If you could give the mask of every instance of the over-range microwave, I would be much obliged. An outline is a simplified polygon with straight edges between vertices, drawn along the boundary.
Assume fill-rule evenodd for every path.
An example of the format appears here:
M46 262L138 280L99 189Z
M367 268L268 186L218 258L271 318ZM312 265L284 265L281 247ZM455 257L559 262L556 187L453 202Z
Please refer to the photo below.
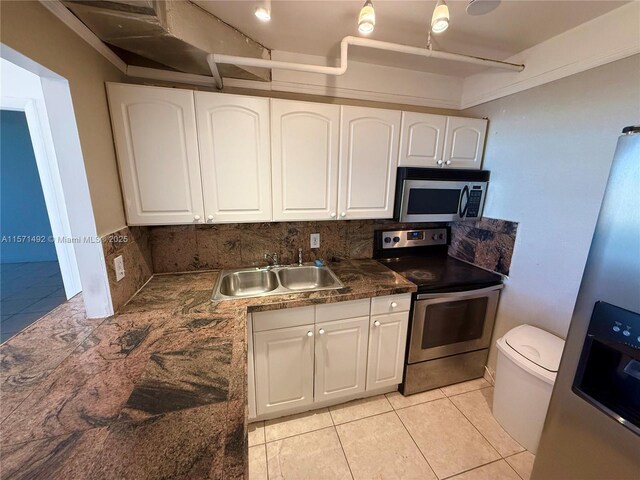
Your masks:
M394 211L394 220L404 222L442 222L479 219L482 215L489 180L490 172L485 170L415 168L410 167L398 167Z

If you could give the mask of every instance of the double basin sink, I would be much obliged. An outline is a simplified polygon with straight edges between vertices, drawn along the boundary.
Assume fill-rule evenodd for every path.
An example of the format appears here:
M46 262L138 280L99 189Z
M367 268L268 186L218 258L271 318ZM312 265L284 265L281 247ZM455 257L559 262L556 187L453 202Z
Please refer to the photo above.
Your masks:
M286 266L229 270L222 271L216 283L212 298L215 301L239 298L256 297L281 294L342 288L344 286L337 277L327 266L300 265Z

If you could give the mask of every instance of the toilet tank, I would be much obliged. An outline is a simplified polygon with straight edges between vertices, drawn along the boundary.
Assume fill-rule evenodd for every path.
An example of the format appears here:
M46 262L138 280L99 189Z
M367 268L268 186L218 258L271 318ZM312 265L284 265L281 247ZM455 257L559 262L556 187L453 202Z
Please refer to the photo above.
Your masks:
M497 341L498 352L493 409L494 417L511 436L530 452L536 453L565 341L550 333L530 325L522 325L511 330Z

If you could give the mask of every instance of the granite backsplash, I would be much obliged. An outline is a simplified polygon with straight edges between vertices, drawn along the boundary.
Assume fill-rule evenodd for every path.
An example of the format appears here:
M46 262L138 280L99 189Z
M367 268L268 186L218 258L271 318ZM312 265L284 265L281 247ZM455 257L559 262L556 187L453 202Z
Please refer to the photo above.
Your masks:
M518 223L509 221L489 218L485 217L475 222L460 222L452 223L452 239L448 255L505 275L509 274L516 238Z
M335 258L360 259L373 258L373 232L378 229L421 228L441 224L404 224L389 220L353 220L347 221L266 223L142 227L126 227L102 238L114 310L118 311L155 273L170 273L214 269L260 266L266 265L264 253L278 253L282 264L296 263L298 248L302 248L304 262L321 258L329 260ZM506 275L509 271L518 224L514 222L487 218L474 222L452 222L452 238L449 254L454 257ZM126 272L125 279L115 282L114 258L123 254ZM320 249L309 249L309 237L310 233L320 233ZM118 241L127 236L127 242Z
M101 237L111 293L113 307L116 312L150 279L154 272L149 237L150 231L148 227L130 226ZM126 275L122 280L116 282L114 260L119 254L123 256Z
M435 224L404 224L389 220L353 220L351 221L264 223L252 224L227 224L192 226L172 226L150 227L150 245L154 273L164 273L223 268L246 267L265 265L264 254L276 252L280 255L281 263L293 263L297 261L298 248L303 248L303 261L311 261L318 258L331 259L335 257L355 259L371 258L373 254L373 231L380 229L433 227ZM518 223L486 218L476 222L461 222L452 224L452 243L449 253L455 257L504 274L508 274ZM308 245L310 233L319 233L321 238L320 248L311 250Z

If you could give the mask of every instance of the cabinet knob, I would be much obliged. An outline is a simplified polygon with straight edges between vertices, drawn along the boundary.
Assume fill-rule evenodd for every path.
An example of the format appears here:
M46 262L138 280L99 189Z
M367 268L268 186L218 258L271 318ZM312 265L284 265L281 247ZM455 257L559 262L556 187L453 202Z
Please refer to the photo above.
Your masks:
M447 164L445 165L450 165L451 164L451 160L447 160L445 163Z
M214 220L214 216L212 215L208 215L207 219L210 221Z
M373 323L375 327L379 327L380 326L380 322L377 320L375 321L373 322L375 323Z
M395 302L391 302L391 304L390 304L392 308L395 308L399 305Z
M306 335L309 337L312 337L313 336L313 332L312 331L308 331Z
M201 215L194 215L194 219L195 221L199 221L201 217L199 216Z
M341 212L341 217L345 217L346 216L346 212Z
M437 163L438 165L442 165L443 163L443 161L442 160L438 160Z
M325 334L325 330L321 328L318 332L320 335L324 335Z
M330 215L331 218L335 218L336 217L336 213L335 212L331 212Z

